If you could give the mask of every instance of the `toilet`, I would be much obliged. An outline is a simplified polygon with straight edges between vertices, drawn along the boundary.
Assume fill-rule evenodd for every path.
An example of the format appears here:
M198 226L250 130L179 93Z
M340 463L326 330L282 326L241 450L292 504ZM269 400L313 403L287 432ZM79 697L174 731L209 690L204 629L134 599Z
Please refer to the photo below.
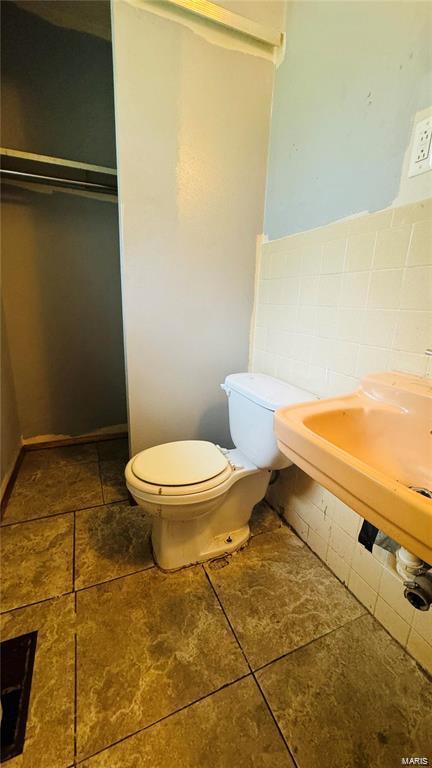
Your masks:
M229 375L221 386L228 398L229 423L234 449L225 449L208 441L190 440L171 442L143 450L130 459L125 470L127 488L139 506L153 518L151 538L155 560L162 569L170 571L231 553L246 543L250 535L249 522L253 508L265 495L272 471L287 467L291 463L278 449L273 430L273 413L279 407L315 399L315 395L275 378L260 373L239 373Z

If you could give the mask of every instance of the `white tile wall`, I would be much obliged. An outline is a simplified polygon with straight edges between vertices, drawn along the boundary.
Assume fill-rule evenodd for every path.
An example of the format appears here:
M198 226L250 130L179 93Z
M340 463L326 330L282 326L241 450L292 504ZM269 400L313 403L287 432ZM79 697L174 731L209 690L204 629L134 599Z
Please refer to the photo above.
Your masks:
M390 634L404 646L406 646L408 640L410 629L409 625L379 596L378 596L375 609L375 618L386 627Z
M403 584L396 572L394 555L376 546L371 554L357 541L362 521L361 517L295 466L282 472L278 481L270 487L267 497L269 502L275 507L298 534L360 601L377 619L399 643L408 650L425 669L432 673L432 611L422 612L415 610L403 596Z
M432 345L432 198L423 202L335 223L322 228L263 244L256 302L256 320L251 368L286 380L324 396L352 391L364 374L393 369L423 375L432 375L431 359L424 356L424 350ZM299 535L381 623L425 668L432 672L432 612L416 612L403 597L402 583L395 573L393 556L376 547L371 555L357 541L361 520L358 515L294 466L283 472L279 481L270 487L268 497Z
M256 320L251 368L291 381L324 396L352 389L363 375L380 370L396 369L418 374L432 374L432 364L424 354L425 348L432 345L432 199L416 204L342 221L314 230L263 244L256 304Z

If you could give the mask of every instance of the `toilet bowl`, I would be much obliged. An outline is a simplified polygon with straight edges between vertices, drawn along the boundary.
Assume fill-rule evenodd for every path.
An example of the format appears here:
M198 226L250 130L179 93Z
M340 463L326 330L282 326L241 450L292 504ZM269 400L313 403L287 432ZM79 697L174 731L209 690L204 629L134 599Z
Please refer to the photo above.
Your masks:
M178 441L149 448L136 454L128 463L125 472L127 486L135 501L153 518L152 541L154 556L157 563L163 570L173 570L231 553L246 543L250 535L249 522L253 506L265 496L272 470L289 466L290 462L279 452L273 432L273 413L277 407L316 398L312 394L266 375L242 373L229 375L222 386L228 397L230 430L235 449L224 449L208 441L196 440Z

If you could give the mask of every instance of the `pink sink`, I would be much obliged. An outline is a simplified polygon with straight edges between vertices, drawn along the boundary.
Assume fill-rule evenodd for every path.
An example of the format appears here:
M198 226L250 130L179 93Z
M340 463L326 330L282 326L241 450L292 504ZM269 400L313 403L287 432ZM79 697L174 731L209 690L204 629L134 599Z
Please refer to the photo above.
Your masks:
M432 500L411 489L415 487L432 491L432 380L404 374L391 372L371 375L364 378L358 390L349 395L281 408L275 412L275 430L280 450L292 461L362 516L426 562L432 563Z

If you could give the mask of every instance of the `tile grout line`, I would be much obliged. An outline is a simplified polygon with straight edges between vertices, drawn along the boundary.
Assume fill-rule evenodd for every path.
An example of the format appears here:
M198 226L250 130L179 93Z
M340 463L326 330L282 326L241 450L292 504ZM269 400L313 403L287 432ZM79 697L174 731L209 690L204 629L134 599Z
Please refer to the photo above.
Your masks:
M76 542L76 511L74 511L73 542L73 581L72 585L74 598L74 611L75 615L74 636L74 683L73 706L73 739L74 743L73 752L73 763L76 764L77 750L77 672L78 650L77 623L77 592L75 588L75 580Z
M75 627L74 630L74 695L73 700L74 714L73 718L74 744L74 765L76 764L77 754L77 732L78 714L77 710L78 698L78 688L77 684L78 672L77 665L78 667L78 646L77 623L77 593L75 590L74 595Z
M75 557L74 558L72 568L73 568L72 589L60 594L50 596L36 601L15 606L6 610L0 612L0 616L5 616L18 610L32 607L73 594L77 594L105 584L142 573L156 568L156 563L137 570L107 579L103 581L90 584L80 588L76 588L75 585L74 563ZM75 556L75 540L74 542L73 551ZM63 513L66 514L76 514L74 513Z
M34 602L28 603L11 608L4 611L0 611L0 616L5 616L10 613L14 612L21 609L32 607L73 594L77 594L105 584L142 573L148 571L152 570L157 567L154 563L153 565L125 574L108 579L107 580L76 589L72 589L63 593L38 600Z
M255 673L252 673L252 676L259 691L265 703L267 709L274 723L277 730L288 753L292 761L295 768L299 768L298 764L290 748L287 740L284 735L275 715L255 675Z
M294 766L298 767L295 760L273 712L266 698L263 693L250 663L245 653L234 629L216 590L204 566L201 566L214 593L228 624L249 668L253 679L259 690L271 717L274 722L278 732L287 751L293 761Z
M74 593L72 589L70 591L44 598L35 602L29 603L22 605L17 606L8 610L0 612L0 616L6 616L19 610L37 606L53 600L58 600L69 595L73 595Z
M76 564L76 513L74 510L73 515L73 532L72 555L72 591L75 592L75 588Z
M254 676L249 672L233 680L224 684L218 688L196 699L151 723L128 734L114 742L80 759L75 760L77 766L88 760L92 759L96 756L107 751L121 743L150 729L157 725L213 696L214 695L227 688L235 685L243 680Z
M14 525L20 525L41 520L47 520L76 512L87 511L87 510L96 509L107 506L111 506L119 504L124 504L130 501L128 497L123 497L121 498L110 502L71 509L57 512L51 514L34 517L22 520L18 520L0 524L0 531L4 528L10 527Z
M154 562L152 565L127 573L107 579L106 580L75 589L75 591L77 594L91 589L95 587L103 586L104 584L108 584L118 580L122 579L152 570L156 568L156 564Z
M253 670L239 640L231 622L226 612L222 602L203 564L201 567L214 594L225 618L237 644L239 647L249 669L251 674L253 674Z
M253 674L263 671L273 664L313 644L334 633L367 616L371 615L365 607L364 613L351 619L328 631L295 648L269 661L253 670Z
M104 506L106 504L105 499L103 483L102 479L101 464L101 460L98 448L97 447L98 467L98 472L101 491L102 501Z
M103 502L102 504L93 505L66 510L52 513L53 514L44 515L37 517L33 517L28 519L12 521L8 523L1 523L0 530L9 527L13 525L23 524L33 522L40 520L47 520L52 518L56 518L60 516L90 509L96 509L101 507L106 506ZM127 501L127 499L123 499L112 503L120 503L120 501Z

